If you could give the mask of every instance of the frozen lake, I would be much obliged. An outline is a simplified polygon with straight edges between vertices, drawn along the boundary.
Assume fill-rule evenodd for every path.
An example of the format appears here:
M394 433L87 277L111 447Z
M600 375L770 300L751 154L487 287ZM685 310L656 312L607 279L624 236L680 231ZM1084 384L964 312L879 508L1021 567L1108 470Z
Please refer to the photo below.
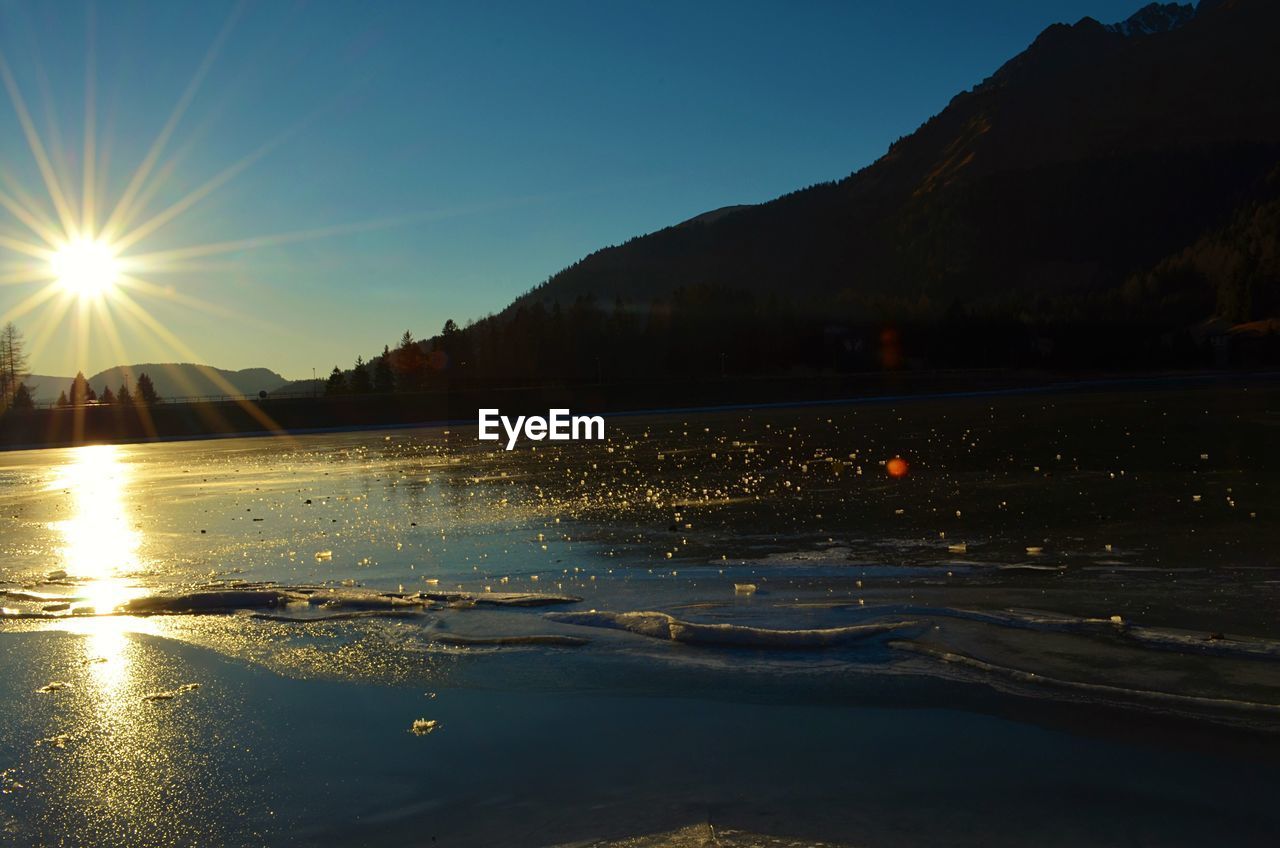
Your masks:
M50 844L70 832L97 844L178 845L211 833L223 844L344 844L553 845L714 826L725 844L1203 844L1229 826L1243 844L1264 844L1280 823L1269 798L1280 788L1280 521L1280 458L1275 451L1280 393L1264 384L1248 389L1012 396L608 419L606 442L502 449L476 441L474 427L63 449L0 454L0 706L0 828L19 845ZM910 466L901 479L886 474L885 462L900 455ZM416 719L438 722L431 733L409 733Z

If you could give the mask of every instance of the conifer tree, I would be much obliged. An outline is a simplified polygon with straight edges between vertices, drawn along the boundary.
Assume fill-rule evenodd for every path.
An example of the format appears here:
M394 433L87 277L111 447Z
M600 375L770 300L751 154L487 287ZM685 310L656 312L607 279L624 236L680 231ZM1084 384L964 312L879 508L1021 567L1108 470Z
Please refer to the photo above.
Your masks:
M345 394L347 390L346 380L342 372L336 364L326 382L325 389L325 396L335 396Z
M10 408L17 410L29 410L34 408L34 401L28 388L24 382L20 382L17 387L14 393Z
M360 356L358 357L352 370L349 383L351 392L355 394L366 394L372 392L372 384L367 365Z
M374 392L386 394L394 391L394 376L391 364L391 354L389 347L385 346L382 354L374 366L373 381L373 388Z
M77 372L72 382L69 393L69 405L80 406L95 398L92 389L89 385L87 380L82 372Z
M142 405L149 406L157 404L159 399L151 379L147 373L143 372L138 377L136 387L136 392L137 402Z

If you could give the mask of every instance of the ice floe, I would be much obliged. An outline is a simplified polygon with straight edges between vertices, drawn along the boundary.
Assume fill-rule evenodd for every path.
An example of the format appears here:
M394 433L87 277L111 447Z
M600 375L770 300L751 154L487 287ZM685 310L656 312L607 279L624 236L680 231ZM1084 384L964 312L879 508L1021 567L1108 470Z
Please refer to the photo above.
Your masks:
M615 612L592 611L584 612L547 613L545 618L558 623L623 630L652 638L665 639L686 644L792 649L803 648L819 648L893 633L916 627L919 622L907 621L878 622L839 627L815 629L774 629L724 623L706 624L685 621L661 612Z
M754 833L702 823L666 832L617 839L581 841L553 847L558 848L843 848L836 843Z

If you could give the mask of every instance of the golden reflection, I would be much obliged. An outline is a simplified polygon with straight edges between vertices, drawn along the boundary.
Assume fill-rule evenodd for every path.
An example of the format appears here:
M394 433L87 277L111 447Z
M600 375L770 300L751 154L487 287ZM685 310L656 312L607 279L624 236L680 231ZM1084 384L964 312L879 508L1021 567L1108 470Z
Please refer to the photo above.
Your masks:
M73 619L66 622L65 631L84 635L81 662L87 667L89 675L99 692L110 695L118 692L129 683L132 675L130 656L133 647L128 634L137 630L136 622L129 617L118 616ZM114 696L107 701L115 702Z
M70 500L71 517L54 523L53 527L62 535L62 568L70 578L84 583L81 594L83 607L105 614L140 593L130 585L130 576L138 571L141 534L130 521L128 489L130 469L122 459L123 448L111 445L96 445L73 449L71 462L60 467L48 486L52 489L65 491Z
M106 444L70 449L68 462L59 467L48 484L49 491L65 495L70 516L51 525L62 537L60 568L78 584L73 615L59 621L65 630L84 635L82 659L99 690L113 700L126 690L133 674L130 659L134 649L128 633L150 629L146 623L130 616L110 616L111 611L145 591L132 582L139 568L142 535L129 515L133 505L130 488L131 466L126 460L126 449Z

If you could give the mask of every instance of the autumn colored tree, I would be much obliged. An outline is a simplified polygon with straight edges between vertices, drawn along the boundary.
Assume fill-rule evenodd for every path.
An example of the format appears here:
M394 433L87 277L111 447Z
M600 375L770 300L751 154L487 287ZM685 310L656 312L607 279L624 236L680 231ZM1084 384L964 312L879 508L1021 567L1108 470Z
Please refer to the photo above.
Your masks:
M395 374L396 387L402 391L420 391L425 387L426 381L427 359L420 343L414 339L410 331L406 330L393 356L392 366Z

